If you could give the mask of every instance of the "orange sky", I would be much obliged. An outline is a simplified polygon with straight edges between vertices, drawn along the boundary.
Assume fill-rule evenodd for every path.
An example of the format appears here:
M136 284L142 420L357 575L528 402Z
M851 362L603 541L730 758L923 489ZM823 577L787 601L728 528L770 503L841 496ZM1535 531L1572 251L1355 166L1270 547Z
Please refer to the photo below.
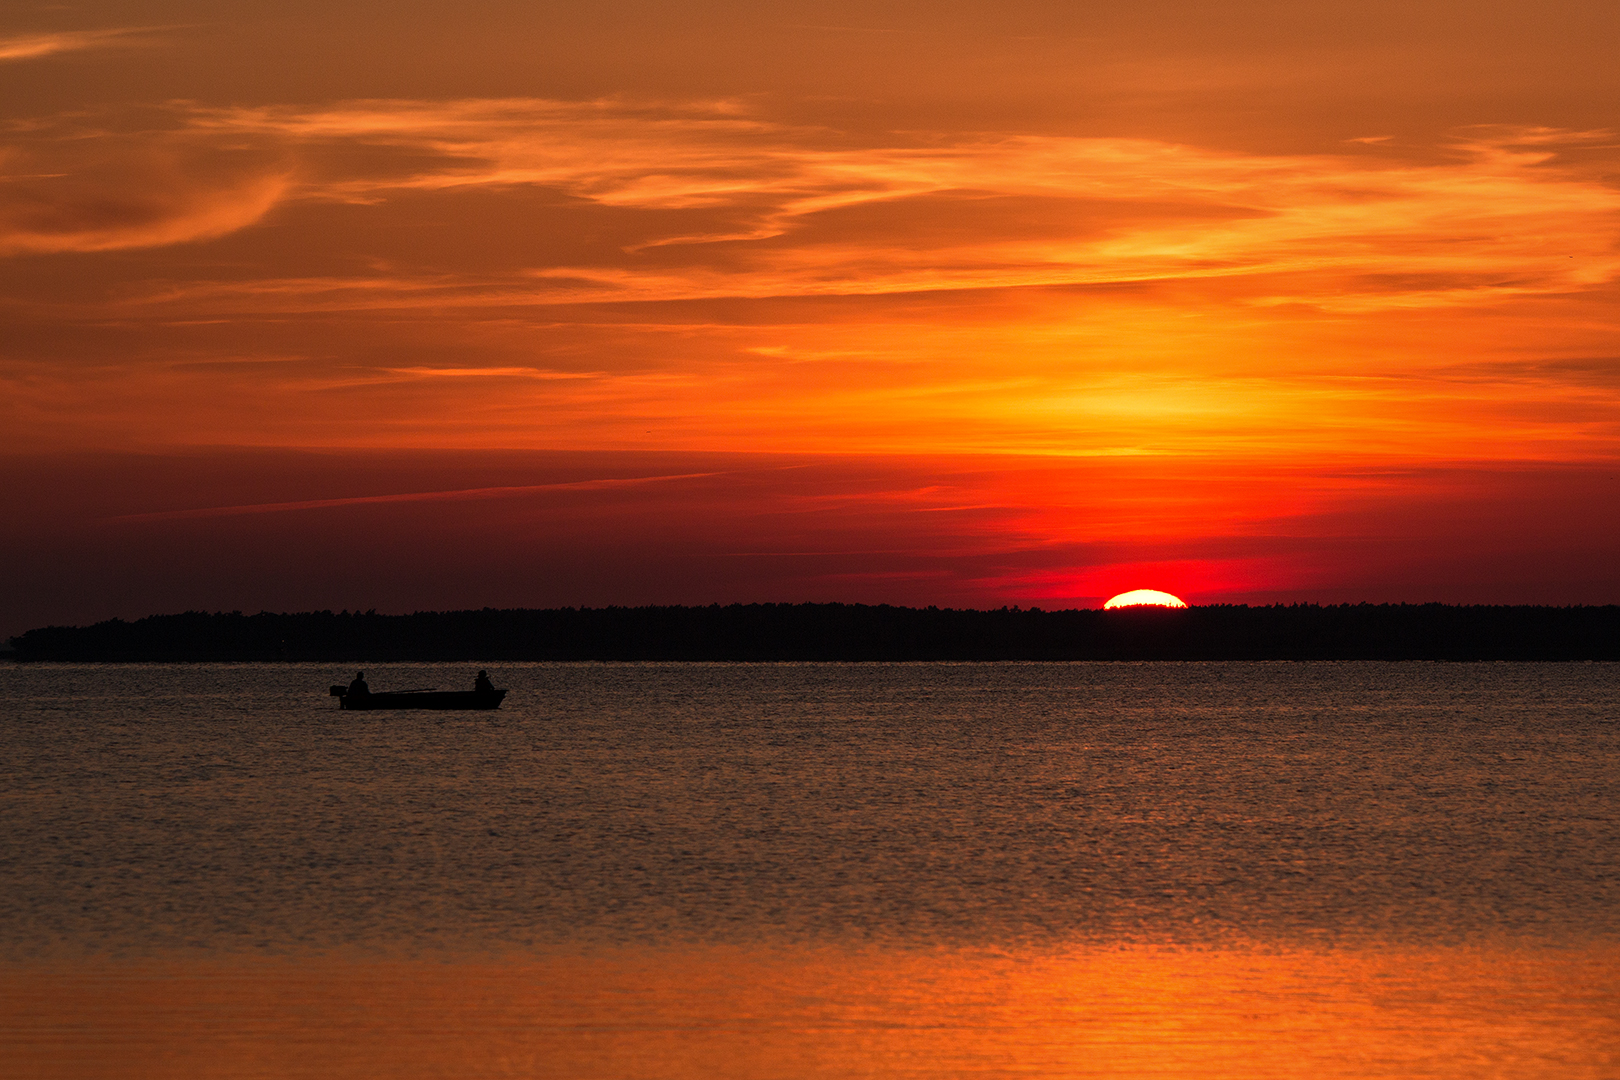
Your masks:
M0 446L8 460L0 538L22 572L0 590L0 629L185 608L418 607L833 599L913 603L1091 605L1124 588L1165 588L1196 602L1295 600L1620 602L1620 120L1620 10L1610 3L1148 4L235 4L12 5L0 20ZM147 562L173 545L193 553L182 574ZM180 515L264 503L269 511Z

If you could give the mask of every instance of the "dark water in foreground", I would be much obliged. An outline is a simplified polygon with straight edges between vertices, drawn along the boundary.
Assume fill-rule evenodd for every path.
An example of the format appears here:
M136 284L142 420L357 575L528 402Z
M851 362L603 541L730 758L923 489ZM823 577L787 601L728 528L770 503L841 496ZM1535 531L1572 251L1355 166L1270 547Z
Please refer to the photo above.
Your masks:
M513 665L492 672L511 692L498 713L340 713L324 688L353 674L323 665L0 666L0 974L0 1054L34 1076L958 1076L1046 1075L1617 1076L1620 1062L1620 664ZM373 689L471 686L469 666L391 665L367 669Z

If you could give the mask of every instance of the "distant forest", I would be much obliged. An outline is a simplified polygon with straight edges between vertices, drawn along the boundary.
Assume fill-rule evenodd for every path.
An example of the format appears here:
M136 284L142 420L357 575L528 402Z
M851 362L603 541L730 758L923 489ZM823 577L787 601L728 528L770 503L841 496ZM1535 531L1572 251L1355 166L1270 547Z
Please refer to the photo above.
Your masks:
M581 660L765 661L1064 660L1620 660L1620 606L1573 607L1409 605L1200 606L1186 609L1062 610L1021 609L967 610L838 604L834 603L483 610L386 615L371 612L259 614L193 612L75 627L42 627L10 639L19 661L490 661Z

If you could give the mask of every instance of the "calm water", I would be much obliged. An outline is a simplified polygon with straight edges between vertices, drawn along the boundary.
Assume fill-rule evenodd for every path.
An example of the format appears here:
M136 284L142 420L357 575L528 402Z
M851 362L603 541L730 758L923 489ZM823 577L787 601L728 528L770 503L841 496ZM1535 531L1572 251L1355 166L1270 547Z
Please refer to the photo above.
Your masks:
M353 674L331 665L0 666L0 1056L29 1076L1484 1076L1620 1077L1620 665L1327 664L511 665L492 672L511 693L497 714L340 713L324 688ZM472 666L378 665L366 671L373 689L471 686Z

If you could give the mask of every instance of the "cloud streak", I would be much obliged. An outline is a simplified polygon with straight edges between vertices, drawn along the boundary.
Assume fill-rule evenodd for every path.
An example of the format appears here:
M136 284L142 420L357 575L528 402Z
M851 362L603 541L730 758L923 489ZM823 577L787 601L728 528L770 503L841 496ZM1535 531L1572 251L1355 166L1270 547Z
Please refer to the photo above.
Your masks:
M150 32L143 28L115 28L83 31L60 31L0 37L0 63L37 59L61 53L131 45L138 43L138 36Z
M683 474L622 478L610 478L561 483L489 487L324 499L195 508L121 515L107 519L111 523L133 523L240 516L392 504L476 501L510 498L550 493L618 490L713 477L717 473L688 473Z
M173 130L140 136L27 134L12 153L7 172L60 173L50 181L14 182L21 197L0 225L0 250L13 252L112 250L214 238L252 225L277 205L388 203L540 191L629 221L613 253L586 263L556 257L473 278L443 273L182 283L170 298L198 302L211 296L337 308L689 300L722 297L864 295L970 289L1208 281L1256 305L1307 304L1334 311L1466 305L1590 290L1620 277L1615 235L1620 193L1598 170L1564 161L1561 151L1613 149L1608 134L1484 128L1459 134L1438 161L1412 162L1366 154L1254 155L1142 139L914 134L854 147L840 132L772 123L720 102L664 106L519 100L354 102L325 108L175 106Z
M227 236L256 222L288 195L293 177L284 149L263 140L221 140L170 126L133 130L72 118L50 123L14 123L0 151L0 255L114 251L157 247Z
M921 145L839 148L834 133L790 128L716 111L652 116L610 106L506 101L445 103L371 103L318 112L265 108L195 116L197 126L309 142L360 140L437 154L444 166L388 177L322 176L302 189L304 198L381 200L405 193L541 186L609 208L711 211L712 230L645 238L644 245L688 248L685 259L642 265L628 256L621 266L552 265L530 268L539 298L564 300L851 294L1290 275L1292 288L1256 298L1268 303L1313 302L1337 309L1468 303L1504 296L1579 290L1613 279L1620 267L1613 241L1620 191L1599 179L1558 165L1559 147L1603 143L1608 135L1531 130L1480 130L1454 141L1446 161L1421 165L1342 155L1256 156L1135 139L1032 136L917 139ZM921 237L907 225L955 212L968 217L994 199L1038 202L1048 219L1037 235L1008 236L993 229ZM837 229L840 218L865 209L884 216L877 229ZM691 250L702 245L726 247L724 259Z
M1592 459L1620 446L1613 386L1563 362L1612 355L1613 299L1620 276L1620 195L1611 178L1615 140L1604 133L1476 127L1406 158L1387 147L1315 154L1259 154L1141 139L938 132L866 135L774 122L725 102L676 105L512 99L225 108L180 103L140 114L62 117L10 126L3 170L0 251L82 256L37 285L21 259L3 301L13 326L55 327L7 360L0 408L26 443L81 437L302 445L595 446L696 449L1398 458ZM83 355L107 358L93 379L75 373ZM250 373L240 361L286 359Z

